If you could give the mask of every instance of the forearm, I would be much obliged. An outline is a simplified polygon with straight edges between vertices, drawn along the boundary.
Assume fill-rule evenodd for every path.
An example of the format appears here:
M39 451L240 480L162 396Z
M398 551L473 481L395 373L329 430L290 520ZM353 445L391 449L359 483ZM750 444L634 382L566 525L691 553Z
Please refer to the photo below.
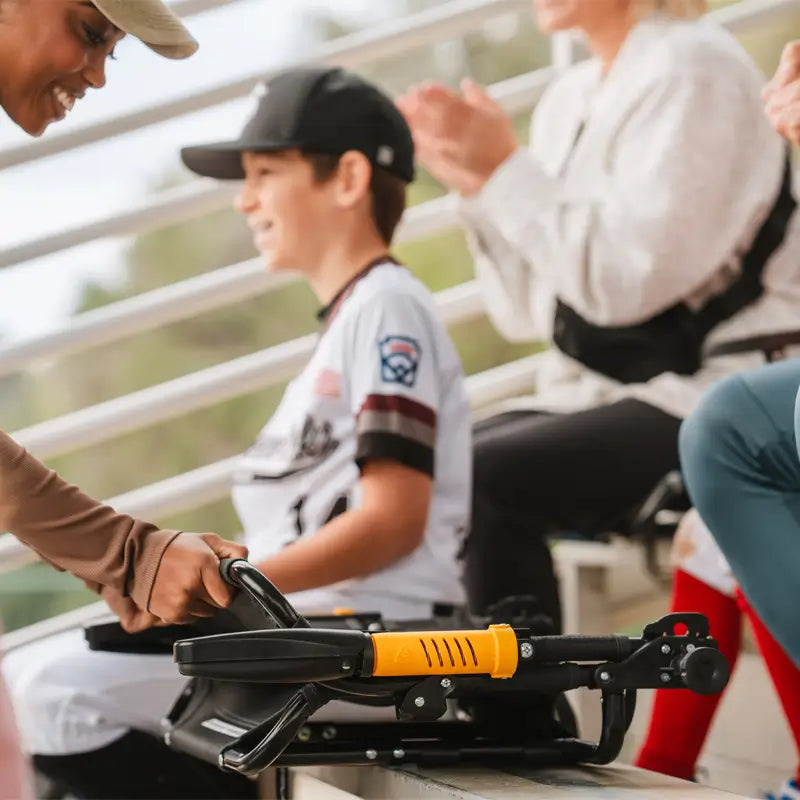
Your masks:
M528 341L547 338L551 312L542 317L538 312L542 301L546 301L551 293L547 281L536 275L533 264L504 238L502 234L482 216L482 209L470 200L461 200L460 212L473 262L475 275L485 300L488 315L496 328L508 341Z
M375 572L412 552L419 543L419 537L409 534L411 526L392 524L382 516L362 508L342 514L310 537L302 539L286 547L279 553L260 562L257 567L285 594L326 586Z
M39 462L5 433L0 432L0 530L9 531L51 563L93 584L108 585L123 593L130 593L139 606L146 607L161 555L178 532L159 530L155 525L137 520L89 497Z

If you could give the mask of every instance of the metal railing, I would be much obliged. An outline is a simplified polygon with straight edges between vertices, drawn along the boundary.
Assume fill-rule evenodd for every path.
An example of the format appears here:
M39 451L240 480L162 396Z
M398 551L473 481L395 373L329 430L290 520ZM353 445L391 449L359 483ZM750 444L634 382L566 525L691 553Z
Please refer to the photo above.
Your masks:
M312 353L318 337L315 333L305 336L112 400L15 432L14 437L18 442L42 458L52 457L80 448L100 443L132 431L166 421L229 399L246 394L290 378L301 369ZM485 310L477 284L468 283L440 292L437 297L440 312L446 322L462 322L481 316Z
M375 61L402 54L412 48L433 44L444 39L457 37L477 29L486 22L508 12L527 8L529 0L452 0L445 4L343 36L322 45L302 58L303 63L334 64L354 68L370 61ZM236 80L110 119L78 130L0 151L0 169L6 168L113 137L205 109L247 95L257 83L287 64L273 70L255 73Z
M314 337L305 337L18 431L15 436L40 457L51 456L112 438L287 378L301 366L311 349ZM0 376L23 368L39 359L61 357L228 305L287 284L288 278L263 274L257 262L249 260L80 315L54 331L0 347ZM306 60L352 66L397 55L444 38L454 38L474 30L495 17L528 8L529 0L453 0L442 5L347 36L320 47ZM106 236L132 234L153 230L221 208L230 201L234 188L202 180L155 195L127 210L64 231L0 250L0 268ZM132 131L241 96L263 75L255 75L80 129L0 152L0 169L38 159ZM136 515L151 518L195 508L226 496L235 459L227 459L109 499L110 504ZM573 39L566 37L554 41L554 66L515 77L492 86L489 91L512 113L532 107L557 71L580 55ZM468 386L474 408L520 392L529 386L536 364L536 356L469 377ZM797 14L796 0L742 0L738 4L713 13L718 21L738 32L758 24L780 22ZM399 233L400 241L411 241L442 232L457 224L457 206L453 197L443 197L410 209ZM472 319L484 311L477 286L469 283L441 292L437 298L444 317L451 323ZM0 536L0 572L28 562L34 555L10 536ZM228 4L233 0L182 0L174 5L190 13Z
M121 511L146 519L159 518L204 506L224 499L229 495L233 470L239 461L239 457L231 457L108 499L107 503ZM478 409L508 397L523 393L532 384L539 356L533 355L468 377L466 383L471 406ZM36 560L35 554L12 536L0 536L0 571L19 567Z
M195 180L188 184L162 191L141 201L130 208L48 235L0 249L0 268L4 268L106 237L146 233L230 206L238 187L235 183L223 183L207 180ZM545 68L500 82L490 87L489 91L511 114L533 107L552 78L555 70ZM444 205L431 200L429 204L412 209L405 225L405 235L409 237L408 228L425 221L433 225L438 225L446 220Z

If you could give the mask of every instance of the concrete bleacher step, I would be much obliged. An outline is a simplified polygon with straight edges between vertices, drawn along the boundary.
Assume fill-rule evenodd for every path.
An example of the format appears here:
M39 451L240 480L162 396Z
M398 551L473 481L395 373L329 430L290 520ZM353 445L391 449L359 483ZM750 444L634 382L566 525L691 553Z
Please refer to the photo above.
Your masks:
M450 800L521 800L531 798L538 800L651 800L726 800L732 796L714 789L619 765L605 767L555 768L505 771L469 766L420 770L410 769L388 769L377 767L330 767L293 770L290 784L292 800ZM265 797L274 798L265 785Z
M757 655L746 653L741 656L731 683L722 702L700 762L700 786L636 770L626 770L622 765L633 760L645 734L652 704L653 692L640 692L636 713L618 764L610 768L596 768L520 771L513 775L495 770L477 769L472 767L422 770L388 770L376 767L330 767L301 770L293 775L293 800L349 800L445 798L452 800L516 800L520 798L554 799L613 798L644 800L651 798L722 799L729 792L752 798L763 797L766 791L776 791L795 767L796 759L790 734L763 663ZM264 797L272 797L270 776L263 776Z

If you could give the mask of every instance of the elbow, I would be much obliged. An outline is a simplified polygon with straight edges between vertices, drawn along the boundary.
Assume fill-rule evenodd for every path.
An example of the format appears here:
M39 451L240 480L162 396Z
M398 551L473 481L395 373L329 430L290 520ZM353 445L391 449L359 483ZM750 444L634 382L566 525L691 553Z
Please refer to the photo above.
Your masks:
M420 520L401 518L397 515L390 519L386 514L378 514L371 517L365 530L368 534L362 545L361 560L359 575L369 575L389 567L413 554L424 542L426 527L426 519Z
M427 518L419 519L407 520L398 533L396 537L397 547L397 553L396 557L398 560L409 556L421 546L424 540L426 527Z
M398 561L411 555L421 546L424 540L427 526L427 513L423 514L399 515L393 525L388 525L384 528L391 540L387 543L387 552L391 552L393 561Z

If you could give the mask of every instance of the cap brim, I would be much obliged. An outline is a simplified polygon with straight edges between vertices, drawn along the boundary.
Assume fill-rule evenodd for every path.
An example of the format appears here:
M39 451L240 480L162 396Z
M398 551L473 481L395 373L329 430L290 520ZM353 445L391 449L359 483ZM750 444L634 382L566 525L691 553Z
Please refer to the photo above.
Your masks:
M187 168L199 175L224 180L244 180L244 173L241 156L244 151L240 142L220 142L211 144L186 147L181 150L181 158Z
M275 153L293 149L302 145L287 142L273 143L267 142L249 143L245 141L229 141L186 147L181 150L181 158L187 168L199 175L224 180L243 180L245 176L242 161L242 154L246 152Z
M114 25L127 34L134 36L160 55L173 59L186 59L198 50L198 43L181 21L161 0L91 0L100 12Z

